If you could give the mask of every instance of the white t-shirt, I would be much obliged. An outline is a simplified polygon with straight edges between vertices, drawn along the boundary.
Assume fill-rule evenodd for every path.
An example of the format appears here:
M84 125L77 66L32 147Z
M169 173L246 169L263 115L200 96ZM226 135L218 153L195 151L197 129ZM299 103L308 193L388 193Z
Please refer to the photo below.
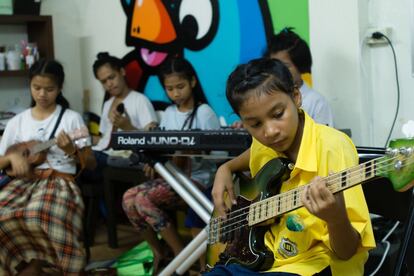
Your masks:
M212 184L212 180L216 170L216 165L213 161L197 157L191 157L191 179L195 180L206 188ZM220 129L220 123L217 116L210 106L206 104L203 104L198 107L195 118L194 118L191 129L208 130ZM167 107L160 123L160 127L166 130L181 130L184 123L192 111L184 112L180 112L175 104L174 104ZM189 123L187 120L184 130L189 130Z
M1 139L0 148L0 155L4 155L7 149L12 145L22 142L26 142L31 140L48 141L51 134L55 126L62 107L58 104L56 110L47 118L40 121L33 118L31 112L31 108L27 109L10 119L6 126L4 133ZM71 174L76 174L76 163L74 159L66 155L66 153L55 145L50 147L47 153L47 161L35 168L42 169L52 168L58 171ZM76 132L77 129L81 129L87 130L83 120L80 114L70 109L66 109L56 130L55 137L63 130L68 134ZM81 139L84 142L77 144L78 148L90 145L90 137L86 137L87 141L85 143L85 138Z
M316 91L312 89L303 81L303 85L299 89L301 93L302 97L302 107L308 114L315 121L320 124L327 125L333 128L333 117L331 109L327 101L321 94Z
M217 116L210 106L206 104L201 104L198 108L194 119L191 127L188 126L189 122L186 123L184 130L191 129L209 130L210 129L220 129L220 124L219 120ZM160 125L161 128L168 130L182 130L183 125L186 120L191 113L191 111L186 112L182 112L178 110L176 105L174 104L167 107L163 115Z
M130 91L123 101L125 111L128 115L130 119L133 126L138 129L143 129L147 125L152 122L158 122L156 114L152 105L148 98L144 95L135 91ZM102 136L97 145L93 147L94 150L101 151L107 149L109 144L112 130L113 126L109 118L110 107L111 107L115 97L111 97L111 98L104 102L99 128Z

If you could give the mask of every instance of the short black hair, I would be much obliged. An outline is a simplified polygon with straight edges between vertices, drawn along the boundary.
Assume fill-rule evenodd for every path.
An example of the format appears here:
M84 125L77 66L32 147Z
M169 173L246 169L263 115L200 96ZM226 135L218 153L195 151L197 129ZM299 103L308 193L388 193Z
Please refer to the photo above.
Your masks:
M286 27L281 31L270 38L268 42L268 47L265 56L269 57L273 54L277 53L281 51L287 51L292 61L299 71L301 73L311 73L312 59L310 49L306 41L301 38L298 34L294 32L292 27Z
M97 58L94 63L93 66L93 71L96 78L97 78L97 72L99 68L106 64L107 64L113 69L117 71L120 71L124 66L122 60L116 57L111 55L107 52L101 52L97 54Z
M253 91L259 95L264 93L271 94L277 91L285 93L292 97L294 92L295 86L292 76L289 70L281 61L265 57L263 58L255 59L245 64L239 65L230 75L227 81L226 90L226 97L234 111L238 116L242 105L251 95Z

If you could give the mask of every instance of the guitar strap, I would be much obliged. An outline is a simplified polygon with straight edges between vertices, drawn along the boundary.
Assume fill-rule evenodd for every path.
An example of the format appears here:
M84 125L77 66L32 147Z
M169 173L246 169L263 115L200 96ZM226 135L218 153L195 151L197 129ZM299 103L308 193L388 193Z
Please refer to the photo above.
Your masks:
M64 113L66 109L67 108L62 107L62 108L58 117L55 125L49 138L49 140L53 139L55 135L55 133L59 125Z

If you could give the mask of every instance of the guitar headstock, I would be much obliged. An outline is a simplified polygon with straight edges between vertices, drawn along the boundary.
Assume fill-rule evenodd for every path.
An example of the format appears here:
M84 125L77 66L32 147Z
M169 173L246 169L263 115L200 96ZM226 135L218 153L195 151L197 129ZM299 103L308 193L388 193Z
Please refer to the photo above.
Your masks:
M389 146L386 151L386 155L384 159L377 162L376 166L378 167L378 175L389 178L393 185L394 190L401 192L405 191L409 189L414 186L414 138L404 138L390 141Z

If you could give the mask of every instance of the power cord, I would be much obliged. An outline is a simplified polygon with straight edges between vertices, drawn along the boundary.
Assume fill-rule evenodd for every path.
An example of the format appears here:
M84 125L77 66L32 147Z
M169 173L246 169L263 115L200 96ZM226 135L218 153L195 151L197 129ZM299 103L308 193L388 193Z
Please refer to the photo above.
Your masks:
M381 243L384 243L386 247L384 251L383 255L380 262L377 267L369 276L374 276L379 271L383 264L388 254L390 247L391 246L389 241L387 240L389 236L393 233L398 226L399 225L399 221L398 220L387 234L381 241Z
M391 41L387 36L380 32L374 32L371 37L374 39L378 40L384 38L387 42L388 44L391 48L393 54L395 70L395 74L397 89L397 105L395 114L391 128L389 133L384 147L387 147L394 128L395 126L396 120L398 116L400 104L400 88L398 76L398 72L397 61L395 51L393 45Z

